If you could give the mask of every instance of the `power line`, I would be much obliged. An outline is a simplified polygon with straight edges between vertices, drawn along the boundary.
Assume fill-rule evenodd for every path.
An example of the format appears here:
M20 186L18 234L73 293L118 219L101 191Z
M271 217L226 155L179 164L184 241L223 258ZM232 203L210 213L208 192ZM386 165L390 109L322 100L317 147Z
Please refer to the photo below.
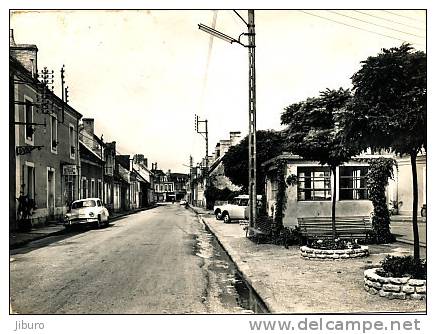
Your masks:
M382 20L400 25L418 30L425 31L426 29L403 23L386 18L372 14L368 13L359 10L355 10L353 11L367 16L368 16L376 18Z
M397 40L404 42L409 42L403 38L400 38L384 34L380 33L370 30L359 27L349 24L322 16L304 11L305 10L299 10L302 12L308 15L314 16L326 20L334 22L338 24L344 25L350 27L357 29L374 34L385 37ZM423 46L423 44L421 43L414 43L414 44Z
M385 12L389 13L389 14L405 18L415 21L419 22L424 23L424 21L414 18L413 18L409 16L403 15L387 10L382 10Z
M331 10L328 12L331 12L337 15L339 15L345 17L361 22L369 24L386 29L387 29L405 34L425 39L425 37L424 36L418 35L400 30L392 28L382 25L366 21L366 20L359 19L348 15L344 14Z

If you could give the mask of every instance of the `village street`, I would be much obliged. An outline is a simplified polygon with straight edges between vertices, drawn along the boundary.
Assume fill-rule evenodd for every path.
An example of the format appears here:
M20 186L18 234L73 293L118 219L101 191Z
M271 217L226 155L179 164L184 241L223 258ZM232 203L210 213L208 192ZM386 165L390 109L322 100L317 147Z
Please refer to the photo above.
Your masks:
M240 313L245 311L238 306L236 292L232 285L234 278L232 266L222 251L192 211L177 204L171 204L131 215L116 221L106 228L77 231L36 241L23 248L17 249L10 253L13 260L10 264L11 304L13 311L22 314L62 314L66 313L81 314L104 313L108 314L163 313Z

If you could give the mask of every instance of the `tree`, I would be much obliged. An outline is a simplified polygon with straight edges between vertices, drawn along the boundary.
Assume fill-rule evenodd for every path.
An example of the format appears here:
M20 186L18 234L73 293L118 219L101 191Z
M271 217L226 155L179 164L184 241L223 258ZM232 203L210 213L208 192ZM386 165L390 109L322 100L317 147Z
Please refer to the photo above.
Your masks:
M321 92L319 97L309 98L304 101L293 104L287 107L281 116L281 123L287 125L286 134L287 147L291 152L299 155L305 159L310 160L319 161L321 165L329 165L334 181L332 199L332 227L333 237L336 237L335 213L336 197L336 167L347 161L357 153L351 145L346 145L342 137L342 130L338 125L338 121L341 117L346 105L351 99L351 91L341 88L337 90L332 90L328 89Z
M282 153L283 143L283 136L281 132L270 130L258 130L256 133L256 157L257 177L256 184L257 194L264 194L264 185L265 173L261 167L262 163ZM248 136L245 136L238 145L232 146L224 156L223 161L225 175L235 184L243 187L243 191L246 192L248 188Z
M376 56L372 56L363 61L360 70L352 76L352 80L354 96L351 106L344 115L343 120L347 125L344 135L347 141L352 141L363 149L369 147L375 150L387 149L399 155L409 155L411 160L413 193L413 216L412 220L414 240L414 258L417 263L420 259L419 250L419 238L417 220L418 191L416 165L417 154L426 146L426 106L426 68L427 64L425 52L416 51L408 44L404 44L397 48L384 49Z

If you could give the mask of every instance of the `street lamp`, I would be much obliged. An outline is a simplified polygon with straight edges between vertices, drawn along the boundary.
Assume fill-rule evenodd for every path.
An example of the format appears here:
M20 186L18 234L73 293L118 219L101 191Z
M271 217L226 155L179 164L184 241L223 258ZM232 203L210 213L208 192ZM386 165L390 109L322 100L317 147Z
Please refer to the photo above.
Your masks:
M237 43L247 48L248 49L249 65L249 116L249 129L248 133L249 139L249 219L249 236L253 236L256 230L256 210L257 206L256 185L256 95L255 62L255 35L254 14L254 10L248 10L248 23L241 17L237 11L234 11L247 27L248 32L239 35L238 39L234 38L202 24L198 25L199 29L223 40L229 43ZM240 41L242 36L248 36L248 45L244 44Z

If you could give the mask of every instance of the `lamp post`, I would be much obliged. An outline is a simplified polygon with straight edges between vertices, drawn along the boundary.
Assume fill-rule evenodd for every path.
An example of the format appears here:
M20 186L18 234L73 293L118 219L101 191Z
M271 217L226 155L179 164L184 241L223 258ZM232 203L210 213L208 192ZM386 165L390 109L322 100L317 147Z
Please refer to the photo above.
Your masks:
M256 183L256 88L255 65L255 35L254 10L248 10L248 23L241 17L237 11L234 11L247 27L248 31L245 33L241 33L237 39L202 24L198 25L199 29L232 44L235 43L242 45L248 49L249 81L249 109L249 127L248 131L249 143L249 182L248 186L249 194L249 231L248 236L253 236L254 232L256 229L256 210L257 206ZM241 36L248 36L248 45L241 42Z

